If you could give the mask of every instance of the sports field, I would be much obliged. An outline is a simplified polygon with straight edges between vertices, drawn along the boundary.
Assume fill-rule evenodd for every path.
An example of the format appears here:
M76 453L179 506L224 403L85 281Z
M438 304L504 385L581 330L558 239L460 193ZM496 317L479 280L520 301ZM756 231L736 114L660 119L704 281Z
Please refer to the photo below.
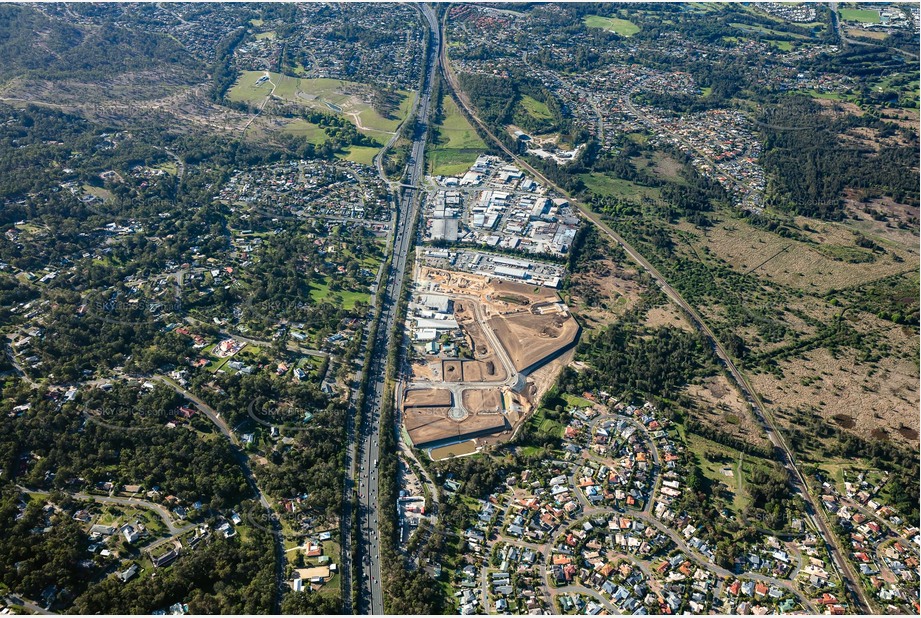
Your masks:
M626 37L630 37L640 32L640 28L635 24L628 20L617 18L604 17L595 15L585 16L584 21L585 27L592 28L600 28L620 35Z
M842 20L851 22L870 23L876 24L881 22L879 11L868 9L857 9L841 8L839 12Z

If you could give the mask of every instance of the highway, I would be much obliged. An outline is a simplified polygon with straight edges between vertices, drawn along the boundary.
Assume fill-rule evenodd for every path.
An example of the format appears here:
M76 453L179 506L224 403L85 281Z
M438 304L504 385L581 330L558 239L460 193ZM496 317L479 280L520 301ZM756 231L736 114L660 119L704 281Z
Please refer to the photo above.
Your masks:
M372 345L368 387L361 415L359 435L360 443L356 460L358 485L358 510L359 538L355 540L359 565L358 592L357 614L385 614L381 576L379 517L380 504L378 463L380 455L381 410L385 389L388 351L395 343L389 339L397 318L397 310L402 293L407 258L414 245L412 231L419 214L421 194L420 185L424 172L424 151L431 108L432 78L437 68L440 46L440 34L434 14L430 8L423 5L422 10L432 36L424 80L416 104L416 128L407 169L407 180L399 186L403 189L398 202L391 267L383 289L377 333ZM383 505L389 509L396 505Z
M582 216L621 246L631 258L650 274L665 294L688 314L694 324L711 342L716 353L723 362L752 408L753 413L774 446L778 461L788 469L794 490L804 501L806 514L817 528L848 593L857 610L863 613L874 613L852 564L847 559L838 539L832 532L817 501L810 493L804 476L796 464L794 455L777 427L776 421L748 380L736 366L731 357L696 310L667 282L658 270L635 249L601 220L600 216L579 202L572 200ZM567 196L567 192L551 181L506 147L477 116L474 107L459 85L458 79L447 59L445 43L441 48L439 61L443 75L468 115L508 158L546 185ZM446 12L441 27L444 32L447 18Z

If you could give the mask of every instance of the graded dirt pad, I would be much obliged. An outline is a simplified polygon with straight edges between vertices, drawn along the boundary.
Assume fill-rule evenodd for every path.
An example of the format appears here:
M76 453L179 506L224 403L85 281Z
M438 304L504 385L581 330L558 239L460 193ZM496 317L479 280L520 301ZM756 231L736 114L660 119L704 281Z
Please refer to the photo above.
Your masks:
M412 381L418 381L422 380L431 381L435 379L435 374L432 365L428 361L413 361L411 366L412 372Z
M910 359L885 357L872 364L856 362L853 351L839 352L837 359L826 349L810 350L801 358L784 360L779 363L784 375L780 380L769 373L751 375L753 386L776 407L790 409L815 407L817 412L831 424L865 438L887 439L914 449L918 448L919 417L918 412L919 390L919 374L916 362L918 349L916 344Z
M459 440L467 437L471 438L486 434L500 432L509 428L504 415L500 414L470 414L461 420L453 420L449 415L451 408L411 408L404 411L403 416L405 427L415 447L420 448L432 443L455 439Z
M470 301L459 300L455 301L455 317L461 329L467 337L474 352L475 361L463 361L463 381L495 381L500 382L506 380L507 374L501 362L490 345L475 317ZM448 374L444 373L445 381L458 381L448 379Z
M453 403L453 399L451 391L447 389L431 388L427 389L412 389L407 391L404 396L403 403L404 408L421 407L450 407Z
M492 295L494 298L506 296L519 302L523 299L532 303L544 300L556 300L557 296L556 292L550 288L525 284L511 282L500 280L491 281Z
M463 380L463 375L462 362L455 360L446 360L442 362L442 374L444 382L459 382Z
M497 388L490 388L488 389L468 389L464 390L461 397L464 408L472 415L480 414L499 413L503 408L501 391Z
M501 382L506 378L506 374L501 364L494 355L490 355L489 360L483 361L464 361L463 366L463 376L464 382Z
M529 313L519 313L510 315L492 317L487 322L488 326L493 329L511 359L513 366L520 372L529 368L534 368L542 361L574 343L579 333L578 323L570 315L558 314L536 315Z

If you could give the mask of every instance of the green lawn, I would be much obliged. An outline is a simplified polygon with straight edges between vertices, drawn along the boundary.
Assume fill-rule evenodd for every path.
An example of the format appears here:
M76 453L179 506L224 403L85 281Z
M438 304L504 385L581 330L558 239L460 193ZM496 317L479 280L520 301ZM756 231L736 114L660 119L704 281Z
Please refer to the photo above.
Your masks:
M262 32L255 35L256 40L266 39L270 39L274 40L276 37L276 31L265 31L267 32Z
M793 49L793 45L791 42L787 41L770 40L768 42L782 51L790 51Z
M478 156L483 153L483 149L436 149L430 153L429 157L430 163L430 172L433 175L452 176L458 176L464 174L475 161Z
M786 38L803 39L807 39L807 36L793 33L775 30L763 26L747 24L739 22L732 22L728 25L742 30Z
M441 143L437 146L442 149L485 149L485 145L476 132L463 115L452 97L446 95L443 101L444 121L438 126Z
M584 21L585 27L592 28L600 28L627 37L631 37L640 31L639 27L631 21L625 19L605 17L595 15L585 16Z
M311 288L310 295L312 300L319 302L326 300L335 304L340 304L344 309L349 310L353 309L357 301L361 301L367 303L370 301L370 294L361 292L353 292L341 290L334 292L329 289L329 278L322 282L311 282Z
M879 11L867 9L849 9L843 8L838 10L843 21L866 23L871 23L876 24L881 22Z
M312 109L343 116L358 126L368 134L394 133L413 105L410 91L398 91L401 96L399 108L391 118L384 118L364 100L368 87L355 82L325 78L301 78L284 75L274 72L269 73L270 79L255 85L266 72L260 71L243 71L236 82L227 93L228 100L259 103L270 93L275 84L274 96L289 102L296 103Z
M561 394L561 396L570 406L579 407L592 407L595 403L585 398L565 393Z
M695 434L689 434L686 442L690 451L697 456L697 462L704 476L716 487L722 484L732 495L732 501L723 503L738 516L751 500L745 488L746 476L746 467L744 455L740 461L740 453L733 449L701 437ZM704 457L704 453L717 453L725 458L721 461L711 461ZM732 476L726 476L722 471L727 468L732 471Z

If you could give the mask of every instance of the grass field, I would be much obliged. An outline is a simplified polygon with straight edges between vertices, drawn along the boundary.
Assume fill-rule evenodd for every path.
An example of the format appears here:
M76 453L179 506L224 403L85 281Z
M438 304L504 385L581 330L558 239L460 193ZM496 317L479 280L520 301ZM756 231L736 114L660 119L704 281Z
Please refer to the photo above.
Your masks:
M552 120L553 117L547 105L542 102L537 100L532 97L526 95L520 100L520 105L527 114L538 120Z
M366 101L369 90L367 86L354 82L324 78L309 79L288 76L273 72L269 73L270 79L257 83L266 73L261 71L244 71L226 95L230 100L258 104L270 94L275 85L274 96L283 100L328 113L333 113L347 118L363 131L370 134L393 133L410 111L412 103L411 92L399 91L402 97L399 108L392 118L384 118Z
M867 38L875 40L885 40L889 35L885 32L870 31L859 28L847 28L845 34L849 37L858 37Z
M476 159L487 147L460 111L455 102L450 96L445 96L443 101L444 119L439 128L439 142L429 153L430 173L434 175L458 175L464 173Z
M571 406L578 407L592 407L594 404L594 402L578 396L567 394L569 393L564 393L560 396Z
M843 8L838 10L843 21L867 23L871 23L875 24L880 23L880 16L878 11L867 9L851 9Z
M582 174L578 176L592 192L604 196L611 196L638 200L645 196L658 201L662 196L657 188L644 186L625 180L607 176L602 173L593 172L589 174Z
M86 193L92 195L105 201L111 201L113 198L113 194L108 190L103 188L95 187L91 185L86 184L82 187Z
M793 33L775 30L761 26L741 23L739 22L731 22L729 25L736 28L748 31L759 32L759 33L782 37L800 39L808 39L806 36Z
M378 153L380 149L375 147L359 146L350 146L347 151L347 154L341 155L337 155L337 157L365 165L372 165L374 156Z
M319 126L302 119L295 119L285 125L283 132L300 137L305 138L308 142L319 145L326 141L327 136L324 130Z
M688 447L697 457L697 462L703 474L715 486L722 484L732 497L724 502L728 508L738 516L751 500L745 490L746 474L747 467L743 456L740 460L740 453L735 450L693 434L688 434ZM711 461L704 456L705 453L717 454L723 459ZM732 471L732 476L728 476L723 472L727 469Z
M592 28L600 28L626 37L630 37L638 33L641 29L631 21L623 19L604 17L595 15L585 16L584 21L585 27Z
M438 126L441 142L438 147L442 149L485 149L485 145L476 132L463 115L452 97L446 95L443 101L444 121Z
M274 40L276 37L275 31L268 31L266 32L262 32L255 35L256 40L266 39L270 39Z
M336 304L340 304L344 309L349 310L353 309L357 301L368 303L371 296L367 293L346 291L342 290L334 292L329 289L329 280L328 278L323 282L312 282L310 294L312 300L319 303L327 300ZM334 299L340 299L340 302Z
M176 163L172 161L169 161L155 166L154 169L158 169L162 170L168 174L175 176L178 172L178 167Z

